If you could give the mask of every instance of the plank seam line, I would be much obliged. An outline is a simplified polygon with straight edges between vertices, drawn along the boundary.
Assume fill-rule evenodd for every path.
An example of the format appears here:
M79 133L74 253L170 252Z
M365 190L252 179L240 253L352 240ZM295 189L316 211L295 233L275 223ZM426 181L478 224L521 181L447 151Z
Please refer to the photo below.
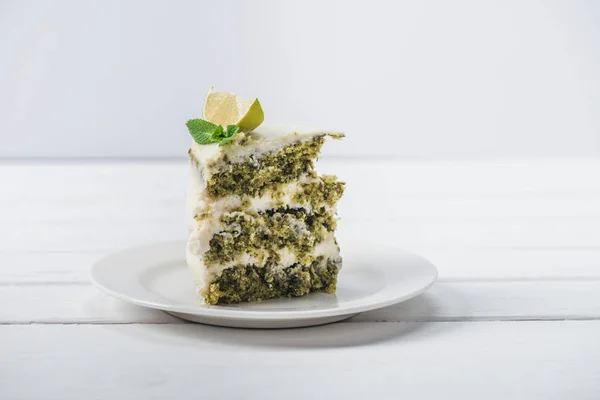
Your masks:
M518 251L552 252L559 251L600 251L600 246L567 246L563 245L551 246L487 246L483 245L475 246L460 246L466 251ZM92 254L101 256L128 249L129 247L120 248L116 247L114 248L102 248L75 250L14 250L0 249L0 255L15 256L40 255L46 254L55 255L67 255L72 254L76 255L83 254ZM449 248L456 248L456 246L430 246L434 250L441 250ZM581 218L589 219L589 216L582 216ZM378 224L382 220L375 220ZM514 218L522 219L520 216ZM138 246L129 246L133 248ZM180 239L183 241L186 239Z
M564 322L591 321L600 321L600 316L583 316L581 317L551 317L529 318L520 318L510 317L504 318L500 317L492 318L437 318L425 319L417 318L401 320L369 320L343 321L337 323L358 324L383 323L444 323L467 322L471 323L492 322ZM143 322L137 321L133 322L123 321L59 321L0 321L0 326L17 326L40 325L138 325L174 325L193 324L195 323L183 321L161 322Z
M408 318L400 320L377 319L373 320L368 320L346 321L349 323L371 323L375 322L382 323L423 323L430 322L434 323L443 322L516 322L549 322L572 321L600 321L600 316L594 315L583 315L581 316L559 316L537 317L493 316L495 317L441 317L419 318Z
M526 283L530 282L547 283L573 282L578 283L587 283L585 282L595 283L600 282L600 276L579 276L575 277L541 277L503 278L439 278L436 283L447 284L465 284L506 283ZM19 287L32 286L30 287L43 286L92 286L90 281L86 280L81 280L63 281L59 280L45 281L6 281L0 281L0 287L9 287L14 286Z
M578 276L561 277L559 276L543 276L537 277L533 276L525 277L518 277L478 278L459 277L451 278L453 277L440 278L435 282L439 283L495 283L508 282L506 283L515 282L517 283L522 282L577 282L600 281L600 276L595 275L589 276L584 276L580 275Z
M49 286L91 286L91 281L86 281L80 280L82 281L30 281L26 282L20 281L15 282L5 281L0 281L0 288L5 287L17 287L32 286L30 287Z

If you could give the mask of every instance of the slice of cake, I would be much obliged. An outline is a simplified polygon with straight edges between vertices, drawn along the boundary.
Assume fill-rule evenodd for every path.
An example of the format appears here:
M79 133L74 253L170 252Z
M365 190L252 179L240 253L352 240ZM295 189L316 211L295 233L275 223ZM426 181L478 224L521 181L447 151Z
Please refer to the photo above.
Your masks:
M194 273L198 295L208 304L225 304L284 297L302 296L315 291L334 293L341 264L339 249L334 234L336 227L336 204L344 190L344 183L329 175L318 176L314 169L314 163L327 137L342 138L342 133L281 126L262 126L244 133L229 122L218 127L208 125L208 132L199 141L194 133L194 123L187 123L195 140L189 151L191 169L187 202L187 217L191 233L187 245L187 263ZM225 143L221 143L228 131L236 131ZM245 117L237 115L235 121Z

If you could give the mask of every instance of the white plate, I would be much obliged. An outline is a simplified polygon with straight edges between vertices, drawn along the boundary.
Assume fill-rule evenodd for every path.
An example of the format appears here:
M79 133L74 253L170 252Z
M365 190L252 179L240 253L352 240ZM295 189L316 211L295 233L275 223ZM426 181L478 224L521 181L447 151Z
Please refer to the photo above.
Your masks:
M137 305L162 310L186 320L214 325L250 328L285 328L318 325L343 320L362 312L380 308L401 302L423 293L437 278L437 269L427 260L403 250L360 243L342 243L343 267L339 274L336 294L313 293L306 296L232 305L206 306L198 301L193 284L193 277L185 262L185 242L170 242L130 249L107 256L92 267L91 278L93 284L110 295Z

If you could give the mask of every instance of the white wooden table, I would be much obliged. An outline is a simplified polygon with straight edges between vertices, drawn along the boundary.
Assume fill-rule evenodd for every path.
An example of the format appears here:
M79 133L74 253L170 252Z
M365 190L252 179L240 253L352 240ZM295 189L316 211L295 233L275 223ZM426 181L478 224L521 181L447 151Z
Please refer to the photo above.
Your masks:
M9 399L299 399L322 398L365 399L600 399L600 161L580 160L469 162L322 160L320 170L334 172L348 181L347 193L341 203L340 242L349 237L367 237L417 252L429 258L439 269L440 279L428 293L408 302L358 316L346 322L306 329L265 331L222 328L186 323L163 313L132 306L103 295L88 283L89 266L105 254L119 248L186 237L183 206L188 164L183 162L0 164L0 400Z

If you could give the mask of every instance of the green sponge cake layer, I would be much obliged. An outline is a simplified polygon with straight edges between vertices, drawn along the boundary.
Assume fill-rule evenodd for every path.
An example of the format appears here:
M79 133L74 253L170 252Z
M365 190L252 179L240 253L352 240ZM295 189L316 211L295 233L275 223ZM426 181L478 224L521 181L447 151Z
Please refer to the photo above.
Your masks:
M277 253L279 249L286 248L288 252L293 253L298 260L303 260L312 253L314 247L331 235L326 235L336 229L336 219L329 212L319 213L308 213L302 209L276 209L257 214L241 212L227 213L221 217L222 230L215 234L209 242L210 248L204 255L205 260L210 263L226 264L231 262L241 255L248 254L260 259Z
M251 265L242 265L229 268L223 271L219 277L211 284L205 299L207 304L224 304L263 300L281 297L296 297L305 295L311 292L319 291L329 293L335 292L337 277L340 267L340 263L321 257L308 265L294 264L287 268L277 268L276 266L258 267Z
M253 157L247 161L239 163L224 163L215 171L207 182L206 189L209 195L213 197L219 197L233 194L257 196L262 194L267 189L275 187L279 184L291 182L298 179L301 175L313 171L313 160L317 157L324 142L324 137L320 136L306 141L302 141L286 146L277 152L267 153L257 157Z

